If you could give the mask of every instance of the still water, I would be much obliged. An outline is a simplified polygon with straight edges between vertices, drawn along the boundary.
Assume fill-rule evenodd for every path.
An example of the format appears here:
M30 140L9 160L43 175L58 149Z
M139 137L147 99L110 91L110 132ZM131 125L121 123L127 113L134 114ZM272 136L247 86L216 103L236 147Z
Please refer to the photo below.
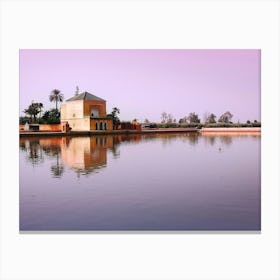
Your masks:
M257 135L202 135L195 133L165 134L118 136L72 137L21 137L20 142L20 230L221 230L260 230L260 192L261 188L260 171L260 147L261 137Z

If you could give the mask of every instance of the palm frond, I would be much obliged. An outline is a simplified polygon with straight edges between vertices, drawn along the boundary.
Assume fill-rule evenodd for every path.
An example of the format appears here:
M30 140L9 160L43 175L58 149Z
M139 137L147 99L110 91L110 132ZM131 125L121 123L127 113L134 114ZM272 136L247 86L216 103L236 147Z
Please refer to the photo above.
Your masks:
M60 90L56 89L52 90L49 96L49 100L52 102L62 102L64 99L64 97Z

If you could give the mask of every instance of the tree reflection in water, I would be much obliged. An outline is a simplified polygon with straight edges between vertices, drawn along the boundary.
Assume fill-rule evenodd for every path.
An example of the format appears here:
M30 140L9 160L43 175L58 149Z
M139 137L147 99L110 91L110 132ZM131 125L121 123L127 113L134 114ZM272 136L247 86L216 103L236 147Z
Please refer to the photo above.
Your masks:
M226 135L222 135L224 136L220 136L221 143L224 144L229 147L232 143L232 136Z
M53 177L58 178L60 178L62 175L64 171L64 165L57 163L56 165L52 165L51 168L51 172L53 175Z
M78 175L88 175L101 169L107 166L107 160L108 152L111 152L113 159L118 159L120 156L120 145L134 145L141 142L161 141L164 146L173 141L180 141L188 143L195 146L201 139L212 146L219 140L222 145L229 146L232 144L232 135L201 135L198 133L154 133L151 134L117 135L110 135L86 137L24 137L20 138L20 150L26 154L27 161L34 165L37 165L43 163L45 157L49 157L55 161L50 166L52 176L56 178L61 178L65 171L66 166L75 171Z
M189 133L188 137L187 138L189 139L189 143L192 145L196 145L198 142L199 134L197 133Z
M205 142L206 146L208 144L210 144L210 146L214 146L216 144L216 140L217 136L215 135L211 135L212 134L208 135L204 135L203 138Z
M166 146L169 142L169 144L173 141L179 140L186 143L190 143L191 145L195 145L198 143L199 139L199 133L195 133L191 132L193 133L167 133L157 134L155 138L156 139L160 138L163 144L163 146Z
M44 160L44 159L41 147L38 139L32 139L32 138L29 140L24 140L23 142L21 138L20 143L20 150L26 152L26 158L32 165L36 165L43 162Z

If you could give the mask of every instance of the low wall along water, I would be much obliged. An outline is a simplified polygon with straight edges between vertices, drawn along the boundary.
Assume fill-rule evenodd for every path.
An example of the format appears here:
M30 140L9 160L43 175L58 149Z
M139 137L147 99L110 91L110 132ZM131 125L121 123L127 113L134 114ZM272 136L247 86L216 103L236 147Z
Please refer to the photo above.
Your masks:
M39 127L39 131L49 131L54 132L61 131L61 124L40 124ZM24 131L24 129L25 125L19 125L19 129L20 131Z

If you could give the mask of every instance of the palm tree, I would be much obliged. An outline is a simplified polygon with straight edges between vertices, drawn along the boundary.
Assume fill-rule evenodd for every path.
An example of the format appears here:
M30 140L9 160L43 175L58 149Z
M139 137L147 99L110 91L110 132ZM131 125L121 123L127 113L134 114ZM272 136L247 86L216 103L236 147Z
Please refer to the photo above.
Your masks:
M26 114L30 115L33 123L37 122L36 121L36 116L41 112L43 105L42 103L34 103L33 100L30 106L29 104L29 107L23 111Z
M50 93L49 98L49 99L51 102L55 102L56 104L56 111L57 109L57 104L58 102L62 102L64 98L64 97L60 90L56 89L55 89Z
M43 105L42 103L38 103L39 111L40 109L39 115L40 120L41 118L41 116Z

